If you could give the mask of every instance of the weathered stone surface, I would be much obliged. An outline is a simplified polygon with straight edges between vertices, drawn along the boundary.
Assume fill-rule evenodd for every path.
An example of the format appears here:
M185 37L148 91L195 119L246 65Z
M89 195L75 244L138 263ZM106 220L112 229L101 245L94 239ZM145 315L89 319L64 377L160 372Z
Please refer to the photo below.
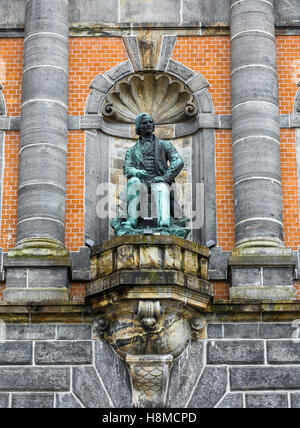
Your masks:
M171 269L180 270L181 268L181 260L182 258L181 251L180 247L176 246L167 246L165 247L164 268L167 269Z
M294 334L295 329L292 324L286 323L260 323L259 326L259 336L260 338L271 339L287 339L292 338L293 332Z
M226 392L227 386L227 367L206 367L200 379L198 384L195 389L192 398L188 405L188 408L214 408L221 399Z
M174 75L185 82L192 78L195 74L192 70L178 62L173 60L170 60L166 71L169 73Z
M224 409L232 409L243 408L243 394L239 393L228 393L219 404L217 407L217 408Z
M191 393L197 384L200 375L204 366L203 356L204 350L204 346L202 341L194 341L196 342L191 342L178 359L174 361L170 379L168 402L168 407L175 408L184 408L188 403Z
M73 370L73 392L74 394L86 408L105 408L112 407L111 403L100 379L94 367L74 367Z
M72 278L74 281L89 280L90 262L90 251L88 247L80 247L78 252L70 252L70 256L72 272Z
M92 326L88 324L69 324L71 325L65 324L67 325L58 325L57 328L57 340L90 340L92 337Z
M292 335L295 330L291 323L224 323L224 338L229 339L287 339L292 338Z
M75 398L73 394L69 393L58 393L56 396L56 408L80 408L84 407L80 405L79 401Z
M146 23L161 22L180 22L180 0L165 0L163 3L158 0L153 0L146 2L139 0L133 0L129 2L125 0L120 0L120 16L121 22L131 22L135 23L140 22Z
M207 80L199 73L193 77L187 82L187 86L189 87L192 92L198 92L205 88L209 86L209 84Z
M32 364L32 342L11 342L7 341L5 342L0 342L0 365L28 365Z
M100 277L106 276L112 273L113 271L114 266L113 265L113 252L114 251L110 250L109 251L102 253L99 258L99 271Z
M99 92L106 93L110 90L113 85L112 83L101 74L98 74L94 79L91 84L90 87L99 91ZM98 96L99 98L99 93Z
M103 23L109 23L118 22L118 0L112 0L111 2L107 2L104 0L72 0L70 10L70 22L90 22L88 21Z
M67 277L68 273L66 268L60 268L53 267L49 268L31 268L28 273L28 288L48 288L52 287L63 288L67 287L68 278Z
M137 269L139 265L139 261L138 254L136 250L133 246L129 245L124 245L117 248L117 268L118 270L127 269Z
M269 393L267 394L246 394L246 408L288 408L288 398L287 394Z
M58 365L79 364L92 364L92 344L90 340L85 342L81 341L63 341L61 342L57 341L54 342L37 342L35 348L35 363L38 365L50 365L54 364Z
M248 341L244 340L240 341L223 341L213 340L208 342L207 347L207 364L217 364L219 365L224 364L264 364L264 345L263 341Z
M59 367L51 368L42 368L34 367L14 368L10 367L8 368L0 368L0 391L36 391L40 392L45 391L69 391L70 385L70 368L57 368Z
M259 338L258 334L259 324L253 323L254 324L246 323L247 324L239 323L236 324L232 323L229 324L225 323L224 326L224 338L229 339L229 338L246 339Z
M166 68L169 60L171 57L177 38L176 36L164 35L162 41L162 43L160 55L158 67L158 70L165 71Z
M158 269L162 267L162 251L159 247L153 246L150 247L146 246L145 247L141 246L140 249L140 268L143 269Z
M183 269L185 273L197 276L199 267L198 266L198 256L197 254L187 250L184 251L183 264Z
M221 324L208 324L207 327L207 338L210 339L219 339L223 338L223 325Z
M267 341L267 359L269 364L300 364L300 342L299 338L294 340L285 340Z
M297 292L295 287L287 286L253 286L249 287L245 286L235 286L230 289L230 298L234 301L242 301L272 301L274 302L287 300L288 301L292 301L296 299Z
M25 340L48 340L55 339L56 331L56 326L48 324L33 325L11 324L6 324L6 340L16 340L20 341Z
M232 285L233 287L238 286L261 286L262 284L262 280L261 269L259 268L255 268L235 267L231 267Z
M106 73L105 72L105 77L107 77L113 81L114 82L115 82L121 79L134 71L131 62L128 60L124 62L117 65L112 68Z
M24 287L24 289L27 285L27 269L19 268L11 268L13 269L8 269L6 275L6 287Z
M293 269L289 268L263 268L263 284L267 286L269 285L274 286L280 286L284 285L291 286L293 285Z
M294 393L292 394L291 395L291 407L294 408L299 408L300 410L300 393Z
M128 408L132 407L132 396L130 382L127 369L124 362L113 350L110 345L103 341L97 340L95 343L95 366L111 399L111 400L116 408Z
M183 5L183 22L188 23L202 23L206 24L211 23L216 21L225 23L229 21L230 0L217 1L211 0L203 0L200 2L196 0L184 0Z
M97 278L97 274L98 268L97 269L98 263L98 258L96 257L92 257L90 261L90 278L91 280L95 280Z
M12 397L12 408L54 408L54 394L13 394Z
M263 391L265 390L300 389L300 367L232 367L230 370L230 379L232 391L240 390L246 390L250 391L252 390Z
M3 408L8 408L9 402L9 395L7 394L0 394L0 409Z

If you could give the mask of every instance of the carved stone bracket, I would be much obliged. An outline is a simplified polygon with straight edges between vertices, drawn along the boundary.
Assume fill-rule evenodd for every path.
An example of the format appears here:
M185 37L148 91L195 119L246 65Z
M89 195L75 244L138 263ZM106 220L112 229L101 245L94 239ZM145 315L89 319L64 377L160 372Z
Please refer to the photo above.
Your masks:
M133 406L137 408L164 408L166 404L168 388L169 384L170 372L173 362L173 355L143 355L137 356L127 355L126 362L128 366L132 384L133 398Z
M170 371L174 359L180 356L190 342L203 337L205 324L201 312L206 310L213 294L213 286L207 281L209 249L176 236L154 235L152 236L125 236L113 239L91 249L91 274L92 282L87 286L86 300L95 316L95 328L100 338L108 342L122 359L126 361L131 377L133 392L133 403L135 407L165 407Z

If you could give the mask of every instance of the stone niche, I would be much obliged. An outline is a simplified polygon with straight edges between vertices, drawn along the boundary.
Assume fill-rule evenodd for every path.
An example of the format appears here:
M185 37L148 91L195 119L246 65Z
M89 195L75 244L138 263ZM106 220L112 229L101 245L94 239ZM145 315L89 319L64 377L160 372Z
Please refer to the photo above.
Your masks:
M173 60L169 73L157 71L142 71L131 73L128 61L118 66L120 79L115 79L116 70L112 69L105 75L97 75L91 85L92 89L86 107L87 114L97 115L98 130L91 130L86 133L86 169L85 187L86 191L85 208L85 239L91 239L97 244L113 238L113 231L109 224L111 220L117 218L120 211L120 201L118 197L127 181L123 173L124 160L126 151L136 143L138 137L135 132L135 119L138 114L144 111L152 115L156 126L154 134L159 138L172 141L184 161L184 168L176 178L176 191L183 218L197 219L195 224L188 223L186 227L193 230L187 237L203 245L210 240L216 242L215 167L214 131L210 129L200 129L199 116L214 112L208 89L208 81ZM179 74L180 66L185 80L181 80L173 74ZM108 82L113 76L116 81L114 85Z
M86 300L95 318L96 329L100 337L109 343L121 358L126 361L131 379L133 395L133 406L138 407L164 407L166 403L170 373L174 360L181 355L191 341L201 337L203 327L202 316L213 296L213 285L207 281L209 250L195 243L174 236L153 235L155 236L126 236L113 239L93 248L91 252L91 281L87 288Z

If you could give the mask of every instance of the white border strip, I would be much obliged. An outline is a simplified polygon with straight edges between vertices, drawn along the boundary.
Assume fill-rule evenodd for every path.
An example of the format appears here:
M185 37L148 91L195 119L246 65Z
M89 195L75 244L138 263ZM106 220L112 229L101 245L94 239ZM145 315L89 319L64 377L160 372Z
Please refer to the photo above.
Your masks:
M241 35L245 35L253 33L254 34L260 34L269 36L274 40L275 40L275 36L273 34L266 31L260 30L246 30L239 32L232 36L230 40L233 41L233 40Z
M277 70L269 66L268 66L261 64L248 64L250 65L246 65L239 67L238 67L231 72L231 76L238 71L242 69L254 67L259 67L268 69L272 70L277 76Z
M38 33L33 33L28 36L24 39L24 43L26 43L30 38L37 37L42 36L40 37L49 36L53 36L57 38L59 38L67 42L68 44L69 40L68 39L61 35L56 33L50 32L36 32Z
M54 186L59 188L65 192L66 190L65 188L55 183L47 181L48 182L37 182L27 183L20 186L19 186L18 190L20 190L25 187L37 185L45 185Z
M59 220L51 218L45 217L32 217L30 218L18 221L17 224L18 225L24 222L35 220L45 220L55 222L60 224L65 227L65 223Z
M66 150L61 147L54 144L48 143L36 143L32 144L29 144L23 147L19 150L19 154L24 150L27 148L29 148L39 146L47 146L54 147L56 149L61 151L66 154L67 152L67 150Z
M237 223L236 223L235 227L246 222L261 220L265 221L269 221L277 223L283 226L283 223L278 220L272 218L262 217L255 217L247 219L241 221Z
M50 99L34 99L27 101L21 105L21 109L23 109L23 107L30 103L39 102L55 103L60 105L63 106L68 112L68 106L62 102L56 100Z
M280 141L275 139L275 138L263 135L249 135L249 136L241 138L233 142L233 147L238 143L248 139L258 139L262 138L270 140L274 142L280 146L281 145Z
M246 1L249 1L247 0L240 0L236 2L230 6L230 10L231 9L236 5L237 5ZM272 3L266 0L257 0L255 1L260 1L269 5L273 8L274 7Z
M253 100L251 101L245 101L236 105L232 107L232 111L233 110L241 106L242 105L253 103L259 103L268 104L273 106L277 108L279 112L279 108L277 104L272 103L268 101L260 100Z
M42 65L37 65L26 68L28 69L23 70L23 74L24 74L28 71L33 69L45 67L48 68L53 68L57 69L66 73L68 77L68 71L63 68L59 66L51 65L46 65L40 64Z
M256 180L266 180L274 182L282 186L281 182L279 180L268 177L255 176L253 177L245 178L238 181L233 185L236 186L245 181Z

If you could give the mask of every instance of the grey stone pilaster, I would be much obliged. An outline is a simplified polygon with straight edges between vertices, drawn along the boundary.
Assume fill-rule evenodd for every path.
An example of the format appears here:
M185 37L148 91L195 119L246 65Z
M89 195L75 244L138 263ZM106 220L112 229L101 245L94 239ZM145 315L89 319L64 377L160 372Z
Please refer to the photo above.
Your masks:
M293 264L291 251L283 248L282 199L280 164L280 119L278 103L274 9L273 0L249 0L243 1L231 0L231 31L232 127L236 247L230 260L232 281L231 298L238 300L291 300L295 298L295 291L293 287ZM282 259L286 259L286 263L282 267Z
M16 258L31 255L42 257L69 257L64 247L65 217L66 156L67 146L68 114L67 100L68 96L68 72L69 0L27 0L24 45L24 58L20 134L18 209L17 238L17 246L9 256ZM67 267L64 274L61 269L55 269L54 275L48 274L44 263L42 269L35 269L34 275L25 269L11 268L10 281L4 295L5 301L14 302L27 301L26 294L31 301L43 301L43 294L50 300L60 301L68 299L66 277ZM12 292L15 287L16 293Z
M35 237L40 238L53 239L64 245L64 240L66 161L68 114L67 107L68 73L68 35L69 31L68 18L69 2L65 0L28 0L26 4L26 19L24 45L23 85L22 90L21 133L18 225L17 238L18 242Z
M236 245L261 241L267 241L272 245L281 246L283 237L282 224L281 180L280 169L280 125L278 99L273 1L249 0L241 2L237 0L231 0L231 43L232 77L232 118L235 206Z

